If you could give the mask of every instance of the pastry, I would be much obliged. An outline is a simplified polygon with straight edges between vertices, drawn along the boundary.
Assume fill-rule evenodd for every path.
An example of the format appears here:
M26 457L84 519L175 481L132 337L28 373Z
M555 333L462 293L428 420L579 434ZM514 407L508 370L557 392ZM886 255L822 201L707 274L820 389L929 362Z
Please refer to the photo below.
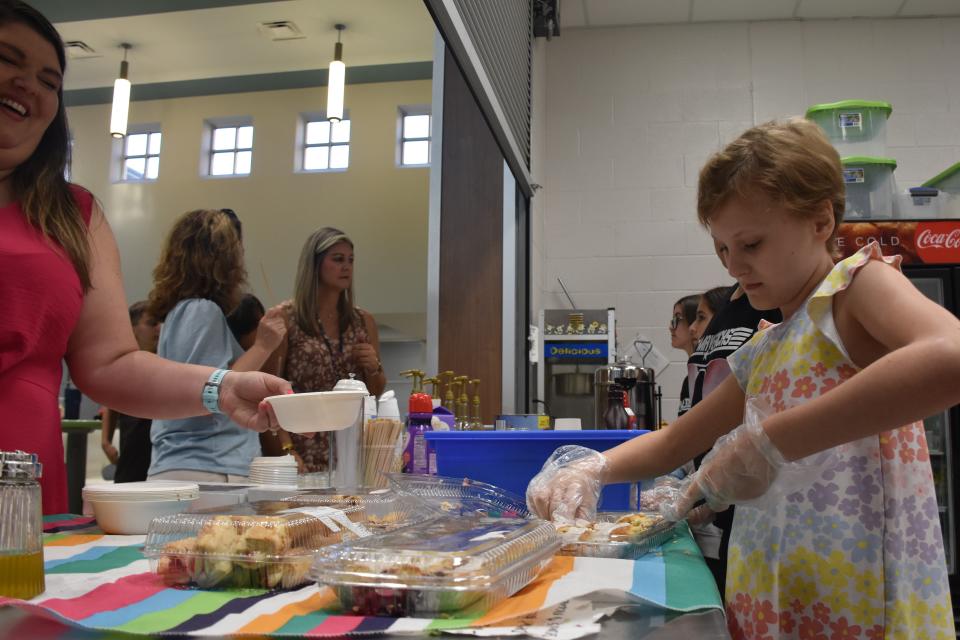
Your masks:
M237 588L290 588L305 583L312 559L312 550L341 540L341 532L332 532L325 526L307 526L313 522L300 514L289 516L229 515L213 516L204 522L195 536L169 542L162 546L156 568L157 572L168 585L195 585L202 588L226 587Z

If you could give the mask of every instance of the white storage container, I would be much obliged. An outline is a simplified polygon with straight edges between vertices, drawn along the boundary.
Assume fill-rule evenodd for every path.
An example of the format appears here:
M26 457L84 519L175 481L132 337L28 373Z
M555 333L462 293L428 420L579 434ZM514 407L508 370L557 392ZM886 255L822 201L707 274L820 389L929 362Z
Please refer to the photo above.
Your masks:
M906 219L933 219L941 217L941 202L940 193L936 188L918 187L897 194L894 201L896 217Z
M892 218L894 211L894 180L893 173L897 165L896 161L890 158L861 156L842 157L844 182L846 191L846 200L845 219L884 218Z
M839 102L814 105L807 109L806 118L816 123L824 130L832 144L837 148L841 156L884 156L886 152L886 122L893 110L888 102L876 101L845 100Z

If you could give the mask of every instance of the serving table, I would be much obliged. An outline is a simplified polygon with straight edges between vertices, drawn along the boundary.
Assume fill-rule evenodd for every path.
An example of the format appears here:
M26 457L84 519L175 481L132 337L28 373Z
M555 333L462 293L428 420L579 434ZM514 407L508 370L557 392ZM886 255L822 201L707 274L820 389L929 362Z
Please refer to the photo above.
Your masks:
M447 619L381 618L342 615L331 590L311 584L289 592L192 590L167 588L151 571L142 553L143 536L104 535L90 518L71 516L46 516L45 559L47 592L28 602L0 598L0 639L114 638L128 635L218 637L228 635L255 635L259 637L349 637L374 635L387 638L418 637L444 632L502 638L522 633L544 638L571 639L599 633L606 639L728 639L719 593L687 527L660 548L637 560L556 557L549 567L530 585L480 618Z

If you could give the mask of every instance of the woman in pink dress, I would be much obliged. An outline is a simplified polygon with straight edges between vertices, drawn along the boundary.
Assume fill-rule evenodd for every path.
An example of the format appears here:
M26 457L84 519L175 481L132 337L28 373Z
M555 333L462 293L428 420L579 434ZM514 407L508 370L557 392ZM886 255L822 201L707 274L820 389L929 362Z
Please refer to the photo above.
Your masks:
M214 368L177 364L139 350L129 323L116 242L105 217L90 192L66 182L64 174L69 158L68 127L61 96L65 58L62 40L50 22L34 9L16 0L5 0L0 3L0 296L5 308L0 321L0 450L22 450L39 454L45 472L41 481L44 513L63 513L66 509L66 480L57 397L65 358L73 381L91 399L124 413L153 418L177 418L221 410L242 426L262 431L276 424L263 397L289 392L289 385L278 378L260 373L214 374Z

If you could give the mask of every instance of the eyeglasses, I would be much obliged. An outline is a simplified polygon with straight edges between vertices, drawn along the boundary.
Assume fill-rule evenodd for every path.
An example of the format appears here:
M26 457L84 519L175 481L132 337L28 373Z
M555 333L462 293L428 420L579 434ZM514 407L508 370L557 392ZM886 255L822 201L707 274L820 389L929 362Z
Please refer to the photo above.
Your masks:
M672 330L676 330L681 323L685 322L685 319L679 314L675 314L670 318L669 328Z

